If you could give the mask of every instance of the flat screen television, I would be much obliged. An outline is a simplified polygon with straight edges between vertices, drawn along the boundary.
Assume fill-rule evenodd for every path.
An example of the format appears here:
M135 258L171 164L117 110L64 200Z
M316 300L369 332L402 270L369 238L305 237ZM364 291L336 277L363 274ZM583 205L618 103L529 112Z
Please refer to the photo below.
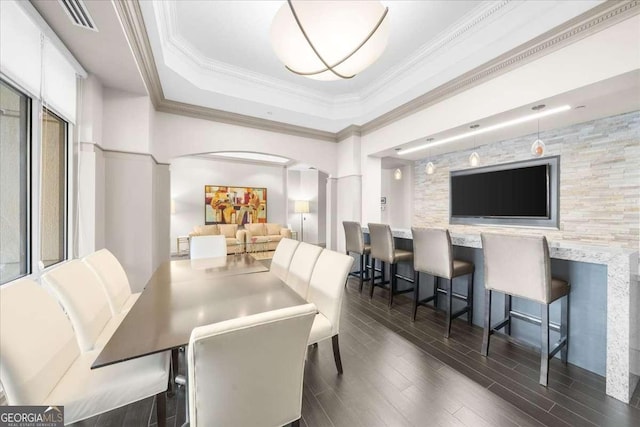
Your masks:
M547 158L450 172L450 223L520 225L527 226L550 226L557 227L557 206L558 160L557 156Z

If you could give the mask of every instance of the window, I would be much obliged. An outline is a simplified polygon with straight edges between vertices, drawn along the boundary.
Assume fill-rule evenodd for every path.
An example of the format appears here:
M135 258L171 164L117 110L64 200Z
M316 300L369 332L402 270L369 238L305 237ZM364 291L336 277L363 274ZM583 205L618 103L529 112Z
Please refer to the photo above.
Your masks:
M47 267L62 261L66 258L66 221L67 199L66 189L67 185L66 177L67 155L67 123L59 117L48 110L43 109L42 120L42 147L41 154L42 158L41 181L41 259L43 266Z
M29 250L29 196L30 192L29 183L29 144L30 128L29 124L30 110L30 103L28 98L0 79L0 244L0 285L30 273Z

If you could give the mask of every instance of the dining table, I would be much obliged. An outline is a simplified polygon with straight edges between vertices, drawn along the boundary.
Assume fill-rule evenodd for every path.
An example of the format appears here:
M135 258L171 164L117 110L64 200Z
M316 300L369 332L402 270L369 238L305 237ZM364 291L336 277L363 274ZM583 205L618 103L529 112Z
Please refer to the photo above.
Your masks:
M156 353L187 346L193 329L200 326L307 303L304 299L277 277L260 261L245 253L221 257L190 260L173 260L162 263L149 280L140 296L115 331L92 365L93 369Z

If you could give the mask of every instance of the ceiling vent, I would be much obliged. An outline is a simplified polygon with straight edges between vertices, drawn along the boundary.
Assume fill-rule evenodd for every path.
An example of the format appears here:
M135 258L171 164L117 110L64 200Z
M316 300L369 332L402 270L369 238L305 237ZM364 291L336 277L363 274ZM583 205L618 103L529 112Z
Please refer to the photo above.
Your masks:
M97 32L98 30L94 23L94 22L86 7L86 6L82 0L58 0L69 17L75 26L76 25Z

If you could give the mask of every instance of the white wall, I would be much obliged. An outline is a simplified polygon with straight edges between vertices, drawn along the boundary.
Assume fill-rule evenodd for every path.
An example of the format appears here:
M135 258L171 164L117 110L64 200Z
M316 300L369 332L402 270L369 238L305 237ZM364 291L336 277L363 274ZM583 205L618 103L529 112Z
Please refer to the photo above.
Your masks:
M287 191L285 185L286 169L281 166L212 160L195 157L176 158L171 165L171 196L175 205L175 214L171 215L170 239L171 251L176 252L176 240L177 236L187 235L195 226L204 224L204 185L224 185L244 187L262 187L267 188L267 221L286 225L287 221L286 207Z
M169 162L176 157L220 151L243 151L267 153L286 157L315 167L329 174L336 175L336 158L337 144L330 142L273 132L165 113L156 112L154 122L153 153L160 162Z
M400 228L410 228L412 224L414 184L413 177L413 165L406 165L399 168L402 173L402 177L399 181L394 178L395 169L382 169L381 174L381 197L386 197L386 204L383 211L381 208L381 219L382 223L386 223L393 227Z
M103 141L102 145L104 149L140 153L152 153L151 149L152 127L153 123L151 118L154 114L153 106L148 97L108 88L103 90L103 126L102 131ZM176 143L175 138L172 143Z

